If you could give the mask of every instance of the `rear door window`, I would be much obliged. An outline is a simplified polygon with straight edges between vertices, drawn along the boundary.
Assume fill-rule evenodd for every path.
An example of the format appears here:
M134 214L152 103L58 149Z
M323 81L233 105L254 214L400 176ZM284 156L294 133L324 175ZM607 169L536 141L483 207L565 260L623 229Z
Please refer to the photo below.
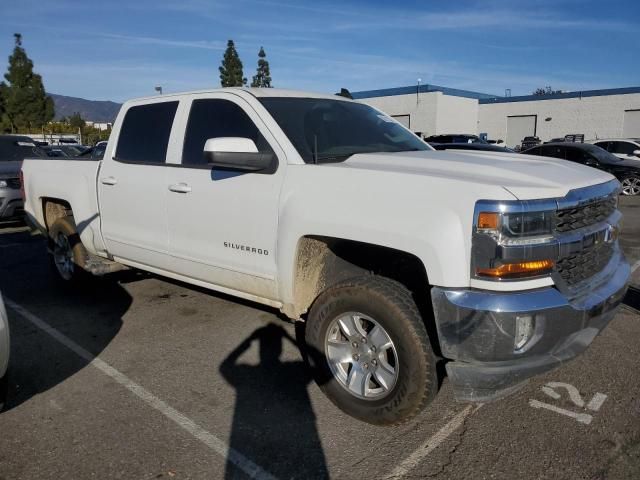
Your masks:
M566 159L573 162L585 164L588 159L594 159L586 152L576 148L566 148Z
M135 106L128 109L121 128L115 157L119 161L139 163L160 164L165 163L171 129L179 101L174 101Z
M596 142L593 144L610 152L611 152L610 145L611 142L605 141L601 142Z
M635 145L629 142L624 142L616 141L611 143L611 147L609 151L615 154L626 154L624 155L632 154L634 150L639 149Z

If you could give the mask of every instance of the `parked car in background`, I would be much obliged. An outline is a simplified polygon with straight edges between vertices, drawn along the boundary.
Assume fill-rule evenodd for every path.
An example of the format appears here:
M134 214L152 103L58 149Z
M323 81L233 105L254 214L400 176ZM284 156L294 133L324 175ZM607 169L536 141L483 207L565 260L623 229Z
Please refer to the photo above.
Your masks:
M614 175L622 183L622 194L635 196L640 194L640 162L633 160L623 160L610 153L596 145L581 143L560 142L562 143L551 143L538 146L522 152L524 154L551 157L563 159L582 164L608 172Z
M36 146L34 142L30 137L21 135L0 135L0 220L5 220L16 219L22 216L23 212L23 202L21 194L20 167L25 157L46 157L45 152L41 148Z
M48 157L53 158L62 158L70 156L68 155L61 149L56 146L46 145L48 146L44 146L40 147L46 154Z
M0 295L0 411L2 411L5 405L8 391L8 368L10 352L9 327L6 311L1 294Z
M84 152L77 156L77 157L81 159L102 160L106 149L106 143L99 142L96 146L87 148Z
M501 146L493 144L483 143L475 142L477 143L445 143L441 144L433 143L431 145L434 149L439 150L456 150L479 151L486 151L508 153L516 153L515 151L506 147Z
M450 143L486 143L479 136L471 134L441 134L439 135L434 135L424 138L424 142L425 141L430 144L433 143L445 144Z
M74 157L80 155L90 148L90 147L83 145L78 144L76 145L58 145L54 147L64 152L68 157Z
M527 136L522 140L519 151L524 151L528 149L541 144L539 137L535 136Z
M589 141L591 143L602 148L617 157L624 160L631 160L640 161L640 138L632 138L628 139L603 139Z

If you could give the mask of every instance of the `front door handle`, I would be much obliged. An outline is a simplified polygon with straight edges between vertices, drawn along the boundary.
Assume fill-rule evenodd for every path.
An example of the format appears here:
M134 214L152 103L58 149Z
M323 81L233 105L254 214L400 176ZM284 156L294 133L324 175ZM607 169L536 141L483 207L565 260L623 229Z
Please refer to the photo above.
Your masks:
M105 185L115 185L117 184L117 180L115 177L111 176L107 177L103 177L101 180L101 183Z
M178 193L187 193L191 192L191 187L185 183L176 183L178 184L173 184L168 187L170 191Z

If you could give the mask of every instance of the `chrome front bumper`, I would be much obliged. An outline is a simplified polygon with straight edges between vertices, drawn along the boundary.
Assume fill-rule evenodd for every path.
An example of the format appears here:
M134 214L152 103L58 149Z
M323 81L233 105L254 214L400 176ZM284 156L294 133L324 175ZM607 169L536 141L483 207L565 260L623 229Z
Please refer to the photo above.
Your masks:
M626 292L631 269L617 247L615 254L605 269L590 281L590 288L582 290L581 297L570 298L554 287L518 292L502 292L465 289L449 289L434 287L431 292L442 355L451 361L445 365L457 399L471 401L489 401L503 396L518 388L529 377L551 369L583 352L614 316ZM534 324L527 342L516 350L516 323L530 316Z

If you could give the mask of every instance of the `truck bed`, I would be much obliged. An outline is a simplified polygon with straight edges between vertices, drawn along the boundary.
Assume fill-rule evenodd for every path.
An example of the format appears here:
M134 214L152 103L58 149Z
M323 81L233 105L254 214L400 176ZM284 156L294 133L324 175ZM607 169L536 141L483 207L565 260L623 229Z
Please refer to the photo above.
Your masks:
M70 158L58 159L26 158L23 163L22 169L25 193L25 211L28 223L44 231L48 222L45 207L46 202L62 199L73 208L75 222L83 244L90 253L98 253L104 250L104 245L100 234L99 221L100 223L97 194L97 177L102 161L92 161Z

